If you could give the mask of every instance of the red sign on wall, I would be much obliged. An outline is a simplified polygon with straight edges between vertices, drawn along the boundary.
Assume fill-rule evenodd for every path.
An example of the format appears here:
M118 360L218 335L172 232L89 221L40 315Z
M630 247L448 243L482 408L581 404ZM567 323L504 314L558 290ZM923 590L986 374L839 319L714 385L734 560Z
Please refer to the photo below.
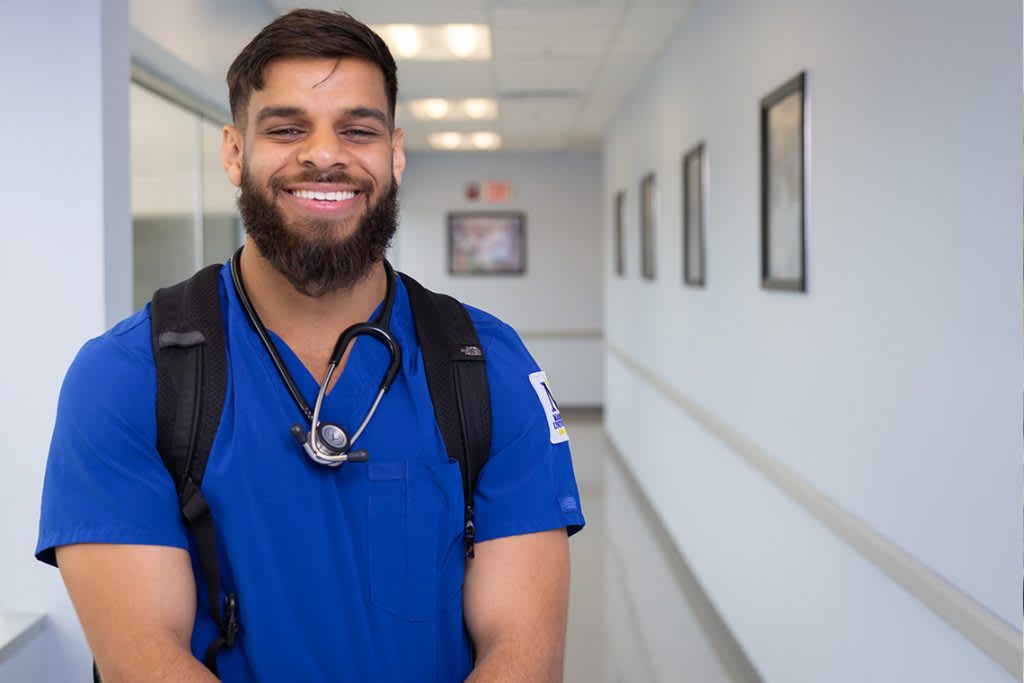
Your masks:
M508 201L511 197L512 193L512 186L510 182L506 181L485 181L483 189L483 197L486 202L496 203Z

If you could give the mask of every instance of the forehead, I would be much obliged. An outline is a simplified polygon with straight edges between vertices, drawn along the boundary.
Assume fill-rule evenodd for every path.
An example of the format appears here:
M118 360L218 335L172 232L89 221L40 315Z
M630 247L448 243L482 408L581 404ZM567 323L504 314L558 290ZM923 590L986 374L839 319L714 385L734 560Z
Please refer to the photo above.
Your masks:
M299 106L326 106L349 107L355 105L375 107L387 111L387 95L382 71L375 63L356 57L331 58L309 57L289 57L272 61L263 69L263 88L252 91L249 103L249 114L262 107L282 105Z

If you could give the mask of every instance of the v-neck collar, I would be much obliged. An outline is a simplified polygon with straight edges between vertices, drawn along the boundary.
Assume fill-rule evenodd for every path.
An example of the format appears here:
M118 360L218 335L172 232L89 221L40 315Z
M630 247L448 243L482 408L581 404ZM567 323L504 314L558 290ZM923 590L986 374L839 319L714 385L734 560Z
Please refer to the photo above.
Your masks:
M321 421L336 421L353 430L358 424L348 425L349 421L361 421L363 413L372 403L388 363L387 349L374 339L353 342L353 348L333 387L325 396L321 412ZM264 370L267 380L274 385L274 391L280 391L287 396L289 391L247 315L231 279L230 266L225 266L221 273L229 311L228 320L235 334L229 335L244 339L244 353L242 357L236 356L235 362L256 362ZM310 408L314 406L322 377L314 377L286 342L272 330L266 330L300 393ZM395 321L398 295L402 284L396 280L396 302L391 313L391 320L384 321L389 328ZM374 320L381 311L383 300L369 316L368 321ZM289 396L288 402L298 410Z

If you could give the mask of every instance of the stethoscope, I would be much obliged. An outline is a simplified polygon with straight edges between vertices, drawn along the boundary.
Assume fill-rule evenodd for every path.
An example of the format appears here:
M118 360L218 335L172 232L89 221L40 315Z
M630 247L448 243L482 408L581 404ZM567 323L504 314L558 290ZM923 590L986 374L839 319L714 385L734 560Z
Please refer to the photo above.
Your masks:
M310 424L309 431L299 424L292 425L290 433L313 461L322 465L337 467L347 461L364 462L370 457L366 450L351 450L371 419L398 372L401 364L401 349L389 330L389 323L394 302L395 274L387 260L383 262L387 279L386 295L379 314L372 323L356 323L343 331L333 349L326 372L320 384L314 408L310 410L284 363L277 349L248 297L240 272L241 247L230 260L232 279L238 296L248 317L274 364L293 400ZM371 336L385 345L390 353L390 362L380 384L376 397L361 423L350 438L339 424L319 421L320 410L331 379L347 348L360 335Z

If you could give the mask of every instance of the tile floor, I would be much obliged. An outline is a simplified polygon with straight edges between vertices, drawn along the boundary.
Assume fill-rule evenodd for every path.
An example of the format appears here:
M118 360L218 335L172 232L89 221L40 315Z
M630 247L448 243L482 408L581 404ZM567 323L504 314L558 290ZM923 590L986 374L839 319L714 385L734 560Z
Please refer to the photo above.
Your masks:
M623 475L622 468L604 434L599 412L568 412L566 419L587 527L571 540L572 578L565 675L565 683L653 683L657 682L730 683L736 681L719 659L691 605L693 598L688 598L643 513L643 505Z

